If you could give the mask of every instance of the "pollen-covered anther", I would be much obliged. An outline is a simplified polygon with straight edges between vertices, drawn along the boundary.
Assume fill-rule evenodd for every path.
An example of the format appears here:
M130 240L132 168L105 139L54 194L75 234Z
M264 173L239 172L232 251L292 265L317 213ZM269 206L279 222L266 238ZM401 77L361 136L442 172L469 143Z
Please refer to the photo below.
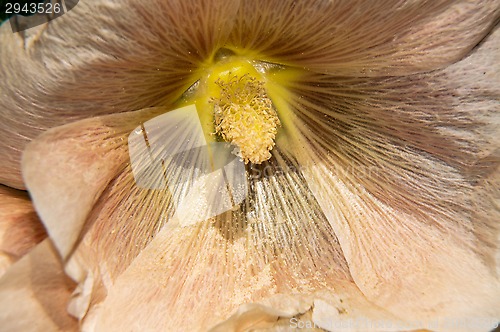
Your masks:
M264 83L245 73L243 76L229 75L226 80L219 79L215 82L220 89L220 97L210 99L214 106L214 113L216 133L221 135L223 139L239 147L239 155L245 163L249 162L259 164L271 158L271 151L275 144L275 139L280 122L275 108L264 87Z

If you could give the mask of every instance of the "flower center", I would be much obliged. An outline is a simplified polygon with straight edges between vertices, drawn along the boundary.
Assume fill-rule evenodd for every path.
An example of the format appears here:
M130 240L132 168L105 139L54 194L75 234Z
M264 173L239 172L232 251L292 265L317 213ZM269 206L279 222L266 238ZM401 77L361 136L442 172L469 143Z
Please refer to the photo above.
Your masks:
M186 88L177 103L178 108L195 103L206 142L214 142L218 140L224 140L236 147L232 152L238 156L246 163L260 164L272 157L271 152L277 141L286 144L296 136L296 130L293 124L292 112L288 102L291 98L289 88L290 82L296 81L303 73L302 71L269 62L258 60L247 54L237 54L229 49L219 52L206 62L201 64L198 70L193 73L193 78L198 78L192 85Z
M280 124L276 111L271 100L268 96L264 87L264 83L248 73L241 75L230 71L225 75L221 75L214 83L221 90L217 97L212 97L210 101L214 106L214 116L216 133L221 135L223 139L240 148L238 154L247 164L249 162L259 164L271 157L270 151L274 146L277 129Z
M259 73L249 61L234 59L219 62L212 67L209 74L203 84L202 92L207 100L210 111L213 115L214 130L216 134L237 147L235 151L244 161L259 164L271 158L271 151L275 144L275 140L280 122L276 109L266 91L264 77L261 73Z

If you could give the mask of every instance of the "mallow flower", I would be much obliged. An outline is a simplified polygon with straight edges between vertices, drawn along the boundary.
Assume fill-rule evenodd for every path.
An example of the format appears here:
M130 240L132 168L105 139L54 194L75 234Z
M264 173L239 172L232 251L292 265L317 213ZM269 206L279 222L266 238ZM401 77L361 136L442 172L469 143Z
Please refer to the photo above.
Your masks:
M70 12L46 24L15 34L6 23L0 29L1 183L28 192L47 232L49 238L11 267L0 281L1 324L8 330L31 330L35 321L39 330L132 331L199 331L287 330L302 327L339 331L490 331L500 318L499 235L500 32L496 27L500 12L499 0L391 0L377 1L311 0L307 1L167 0L135 1L83 0Z

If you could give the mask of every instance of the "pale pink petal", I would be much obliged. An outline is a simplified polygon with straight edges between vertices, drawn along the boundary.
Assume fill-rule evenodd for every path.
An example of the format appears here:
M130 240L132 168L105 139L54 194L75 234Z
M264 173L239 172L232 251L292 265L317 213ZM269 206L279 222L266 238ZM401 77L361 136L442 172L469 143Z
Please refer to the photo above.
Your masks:
M301 4L279 1L244 1L241 6L238 1L156 1L145 3L97 1L80 3L71 11L58 19L27 33L13 34L6 23L0 29L1 55L2 59L0 89L3 96L0 106L4 109L0 134L0 151L7 156L0 173L0 182L23 189L19 168L20 153L27 142L45 129L90 116L132 110L161 105L177 98L198 79L203 68L220 48L234 49L259 59L336 75L397 75L439 68L461 58L485 36L499 15L497 0L467 1L388 1L374 3L365 1L344 1L338 2L318 1Z

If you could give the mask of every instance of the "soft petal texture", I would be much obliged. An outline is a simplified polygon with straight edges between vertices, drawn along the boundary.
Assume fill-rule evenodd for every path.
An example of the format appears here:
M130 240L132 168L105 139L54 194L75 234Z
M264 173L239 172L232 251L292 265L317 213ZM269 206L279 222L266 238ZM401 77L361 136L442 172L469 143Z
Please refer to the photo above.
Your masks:
M147 119L152 116L167 111L164 107L122 115L111 115L106 118L94 118L77 122L56 128L43 134L29 145L24 154L23 161L23 174L33 199L33 203L36 207L50 235L63 258L67 258L80 238L83 227L90 213L110 182L129 162L127 145L127 136L143 119Z
M295 85L291 104L296 116L294 123L302 138L288 144L305 147L297 156L309 185L338 237L354 280L368 299L405 319L431 319L435 317L488 317L495 320L500 316L500 286L495 259L498 246L500 211L498 207L500 163L498 134L500 130L499 88L500 84L499 59L500 33L498 29L468 57L458 63L440 71L397 78L366 79L315 77Z
M27 253L32 248L46 237L45 230L32 205L27 193L16 190L0 185L0 255L2 262L0 269L0 277L9 265Z
M78 322L66 312L66 307L75 284L65 275L57 252L49 240L45 240L27 255L10 268L8 272L0 279L0 322L1 330L5 332L32 331L36 332L55 331L78 331Z
M83 15L90 7L75 8L59 26L50 23L24 52L32 52L34 60L16 75L33 85L27 92L4 101L9 119L0 133L1 151L11 156L2 174L15 184L19 152L40 130L90 115L128 112L89 119L48 131L28 147L23 162L23 174L48 231L67 262L70 275L80 283L70 309L89 328L165 327L182 330L208 328L228 319L228 324L252 324L255 305L240 309L241 302L269 306L269 310L256 311L255 319L269 320L300 314L315 302L320 309L312 317L323 326L339 319L340 299L351 298L354 308L362 307L361 315L390 316L408 321L454 315L498 317L499 285L495 255L498 251L498 85L498 30L469 57L445 69L439 69L465 55L488 31L498 15L498 1L440 1L382 2L375 7L337 2L346 9L335 11L331 1L309 6L245 2L237 14L237 2L217 2L222 8L191 6L189 2L175 1L134 5L134 12L122 4L103 3L92 18ZM251 47L263 54L265 60L314 70L286 86L293 133L284 131L269 162L248 171L248 199L239 208L193 226L181 227L175 223L174 195L166 190L140 189L134 181L127 155L127 135L141 123L172 107L132 112L127 111L169 103L195 81L198 73L187 74L222 45L231 48ZM271 301L274 295L296 296L308 305L283 309ZM64 37L66 26L79 32L79 40ZM22 88L0 85L3 96ZM293 22L299 17L309 26L299 29ZM256 39L246 38L245 30L257 30ZM288 25L309 37L294 37ZM377 28L366 23L391 20ZM169 179L178 180L176 170L169 169ZM28 120L15 116L29 109ZM215 28L223 22L236 30ZM41 69L34 80L29 68ZM262 17L262 10L281 15ZM253 176L258 171L271 170L271 174ZM261 24L245 19L258 15ZM208 8L210 20L200 19ZM21 42L10 37L5 43ZM329 307L339 310L328 315ZM430 29L435 38L427 40ZM110 25L117 31L101 28ZM272 36L287 36L275 41Z
M0 166L0 182L19 188L24 188L20 174L20 157L25 145L45 129L95 115L131 111L147 107L168 104L177 98L198 79L192 74L221 44L230 30L228 18L234 16L239 2L231 0L187 1L151 1L139 4L134 1L117 2L111 1L82 1L74 9L56 20L50 21L37 38L27 45L22 34L13 34L7 23L0 27L0 57L2 61L0 68L0 106L1 111L0 153L6 159Z
M167 191L135 188L134 181L126 164L125 138L140 120L148 118L166 109L154 109L91 119L51 130L29 146L25 159L25 169L29 170L28 185L37 199L50 184L33 180L55 167L52 174L61 174L60 196L72 196L61 183L68 181L74 184L86 173L70 173L71 163L54 161L50 158L65 155L64 159L69 160L79 157L99 165L102 159L112 158L125 164L124 168L115 169L118 173L96 203L93 211L85 218L87 226L70 261L84 271L76 279L81 281L81 301L73 306L75 315L84 318L84 325L99 330L110 330L136 326L153 329L166 326L178 330L206 328L229 318L228 324L241 327L262 320L267 321L301 313L309 307L284 314L275 307L284 301L274 302L268 311L255 311L243 307L241 315L231 316L242 302L267 302L273 294L300 294L309 301L322 299L321 293L332 292L336 295L323 296L325 305L333 306L341 312L348 306L360 311L359 316L328 316L316 319L324 326L350 317L398 319L367 301L352 282L332 231L319 209L301 177L302 168L277 150L273 151L275 164L270 163L251 170L251 197L239 212L229 213L196 226L180 227L172 217L171 203ZM65 142L73 142L74 149L62 148L49 154L40 147L51 142L65 148ZM84 200L74 201L73 211L84 205ZM52 208L66 205L64 201L59 200L52 203ZM38 153L48 161L39 165L40 158L34 158ZM49 222L58 219L50 215L45 218ZM168 219L167 227L156 234ZM34 163L40 167L31 168L29 163ZM101 140L104 133L106 138L106 144ZM62 235L55 233L56 240ZM91 164L84 169L93 169Z
M243 331L272 325L279 318L289 318L307 311L318 300L328 304L340 315L339 319L381 319L397 322L396 318L367 301L352 282L339 279L330 284L318 273L305 268L311 264L320 269L322 259L314 253L300 265L289 263L294 262L297 248L284 246L280 260L273 260L259 270L259 266L270 255L265 252L263 257L250 246L249 239L242 238L228 243L208 224L198 228L192 236L193 228L180 229L169 223L121 276L98 311L96 325L98 330L120 330L128 326L157 330L164 328L171 330L206 330L215 322L228 319L214 327L212 331ZM270 229L274 227L265 221L260 227ZM304 273L313 273L308 280L301 277ZM310 239L317 240L306 232L300 232ZM259 304L247 304L237 307L238 303L255 302ZM231 308L239 309L228 318ZM212 250L222 245L225 250ZM324 314L329 320L333 316ZM316 247L316 243L309 246ZM317 248L320 255L321 249Z
M67 272L81 284L72 302L71 311L76 317L84 317L89 305L101 302L106 290L162 227L172 214L171 196L167 190L148 190L136 186L130 165L127 137L138 125L152 117L166 112L169 108L154 108L146 110L84 120L50 130L29 145L25 152L23 160L23 173L34 200L51 237L62 256L68 259Z
M237 1L233 0L187 1L151 1L144 3L95 0L82 2L67 14L29 32L14 35L7 23L0 27L0 57L3 61L0 70L0 107L3 111L0 132L0 151L6 158L0 169L0 183L24 189L20 174L20 155L25 145L45 129L94 115L134 110L164 104L178 97L196 80L211 56L221 47L233 48L243 53L260 54L260 59L337 75L400 75L439 68L459 59L481 40L499 16L499 0L463 1L409 1L393 0L374 3L366 1L330 1L318 0L299 3L284 1Z
M440 68L458 60L470 51L489 31L500 14L500 4L499 0L487 1L384 1L344 0L332 1L314 0L300 2L278 1L243 1L231 37L230 45L248 50L272 62L281 63L291 66L302 66L311 70L335 75L368 76L402 75Z
M229 318L241 303L264 301L274 294L311 294L328 291L348 297L356 287L352 282L334 234L301 179L299 166L274 150L276 160L251 171L254 177L249 177L250 195L240 209L194 226L180 227L176 224L169 190L148 190L136 186L127 161L126 138L141 119L145 120L166 109L155 109L85 120L48 131L28 147L24 160L24 172L27 182L51 235L57 243L68 236L60 222L61 216L43 211L77 211L82 214L75 227L75 221L68 224L70 234L81 234L69 261L68 272L81 283L71 308L73 314L84 318L85 325L108 330L134 324L143 328L165 326L179 330L207 328ZM86 171L102 167L102 161L111 159L122 166L114 169L102 169L101 176L112 180L106 182L92 176ZM84 187L83 180L91 184L82 196L75 196L72 187ZM356 295L366 308L372 307L357 290ZM62 199L47 201L43 199L56 192ZM92 210L88 211L89 199L99 196ZM290 166L298 172L284 174L279 171ZM69 160L85 167L78 172L72 172L74 165ZM197 313L189 319L183 314L187 309ZM308 306L301 310L289 312L289 317L307 310ZM168 220L167 227L156 235ZM45 174L56 179L41 178Z

